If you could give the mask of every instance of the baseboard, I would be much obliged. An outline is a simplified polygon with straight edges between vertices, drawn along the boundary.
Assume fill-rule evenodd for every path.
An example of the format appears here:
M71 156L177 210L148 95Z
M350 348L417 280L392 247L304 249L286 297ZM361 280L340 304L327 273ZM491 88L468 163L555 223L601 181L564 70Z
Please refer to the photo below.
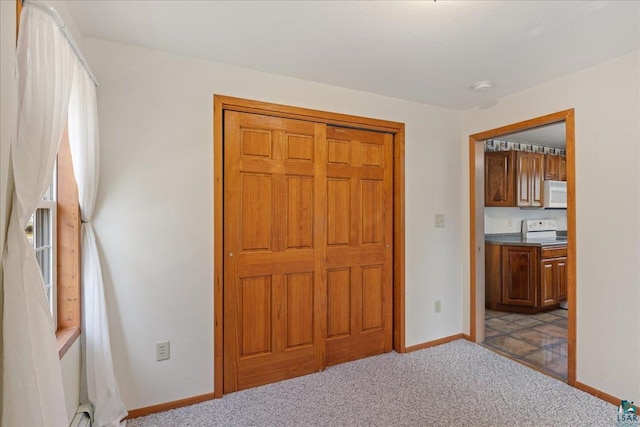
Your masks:
M178 408L195 404L214 399L214 393L209 393L201 395L160 404L128 411L128 415L125 419L130 419L144 416L156 413Z
M606 393L580 382L576 381L575 388L590 394L594 396L610 403L616 406L620 405L622 399L619 398ZM633 405L633 406L638 414L638 405Z
M405 348L405 352L411 352L432 347L444 344L458 339L465 338L464 334L461 333L431 341L411 346Z
M463 338L468 341L473 342L474 342L471 337L471 336L466 334L462 334L462 338Z

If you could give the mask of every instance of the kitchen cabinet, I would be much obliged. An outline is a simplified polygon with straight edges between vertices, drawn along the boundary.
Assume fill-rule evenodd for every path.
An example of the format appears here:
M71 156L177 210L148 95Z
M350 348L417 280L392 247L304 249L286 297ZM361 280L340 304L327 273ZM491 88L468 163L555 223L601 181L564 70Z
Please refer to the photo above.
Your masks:
M544 180L560 180L560 157L554 155L546 154L544 157L545 161L544 174Z
M537 248L533 246L502 246L502 304L535 307L537 300L537 273L538 269L536 264Z
M546 154L544 157L544 179L547 180L566 181L566 158L564 157L554 155Z
M515 171L514 167L515 159L515 151L499 151L497 152L485 152L485 206L496 207L511 207L515 206L514 188Z
M567 250L566 245L547 246L525 245L510 245L487 242L485 246L485 289L486 307L494 310L533 313L556 307L561 302L565 300L567 295Z
M507 151L499 152L485 152L485 207L541 207L543 203L544 163L544 154L538 153Z
M567 293L567 266L566 247L559 247L541 248L540 269L540 287L541 291L540 306L549 306L557 304L566 299Z
M544 164L544 154L540 153L520 152L516 152L516 205L519 207L541 207L543 204Z

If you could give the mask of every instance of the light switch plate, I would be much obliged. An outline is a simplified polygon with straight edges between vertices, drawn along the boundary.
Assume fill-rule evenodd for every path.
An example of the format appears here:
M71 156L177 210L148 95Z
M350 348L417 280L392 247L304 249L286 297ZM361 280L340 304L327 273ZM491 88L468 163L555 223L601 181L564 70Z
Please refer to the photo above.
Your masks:
M445 215L443 214L435 214L435 227L440 228L444 228L445 226Z
M442 309L441 300L436 300L434 305L434 309L435 313L440 313Z

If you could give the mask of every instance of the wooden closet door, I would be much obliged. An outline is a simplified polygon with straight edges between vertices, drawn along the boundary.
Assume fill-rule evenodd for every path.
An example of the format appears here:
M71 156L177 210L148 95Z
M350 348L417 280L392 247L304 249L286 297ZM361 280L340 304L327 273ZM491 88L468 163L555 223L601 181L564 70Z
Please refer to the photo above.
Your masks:
M324 346L322 318L324 256L325 238L323 217L325 149L325 125L274 117L226 111L225 116L224 177L225 181L224 208L224 393L252 387L318 371L323 368Z
M343 128L327 127L326 192L327 247L326 252L326 281L327 303L326 356L327 366L391 351L392 345L392 265L393 231L392 172L392 136L388 134Z

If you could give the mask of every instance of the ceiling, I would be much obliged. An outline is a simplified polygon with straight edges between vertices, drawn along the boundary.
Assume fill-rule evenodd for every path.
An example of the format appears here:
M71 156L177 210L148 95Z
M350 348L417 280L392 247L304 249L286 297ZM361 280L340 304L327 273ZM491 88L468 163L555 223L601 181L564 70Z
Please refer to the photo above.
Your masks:
M73 0L65 3L83 35L156 49L197 58L439 106L462 110L490 105L500 98L640 49L640 2L630 1L313 1L152 1ZM478 94L471 89L472 83L487 79L494 83L493 89Z

